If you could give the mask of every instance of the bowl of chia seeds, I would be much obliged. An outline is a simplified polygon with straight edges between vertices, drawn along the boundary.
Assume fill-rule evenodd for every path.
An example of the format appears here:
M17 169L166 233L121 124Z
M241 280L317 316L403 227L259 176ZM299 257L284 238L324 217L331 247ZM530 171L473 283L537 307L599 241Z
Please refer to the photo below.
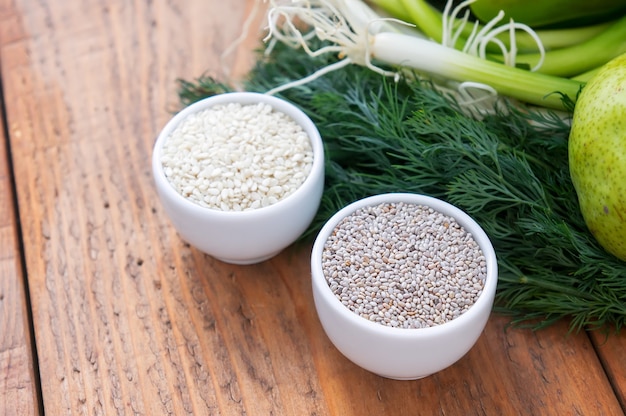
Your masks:
M222 261L235 264L252 264L271 258L295 241L308 227L318 209L322 194L324 181L324 151L321 137L316 127L307 115L294 105L282 99L264 94L248 92L233 92L212 96L190 105L175 115L164 127L157 138L153 149L152 169L157 192L163 208L177 232L189 244Z
M396 379L415 379L427 376L449 367L463 357L479 338L491 313L498 279L496 255L488 236L474 220L460 209L442 200L423 195L404 193L390 193L365 198L347 206L335 214L322 228L314 243L311 259L312 283L315 306L321 323L330 340L344 356L363 368L384 377Z

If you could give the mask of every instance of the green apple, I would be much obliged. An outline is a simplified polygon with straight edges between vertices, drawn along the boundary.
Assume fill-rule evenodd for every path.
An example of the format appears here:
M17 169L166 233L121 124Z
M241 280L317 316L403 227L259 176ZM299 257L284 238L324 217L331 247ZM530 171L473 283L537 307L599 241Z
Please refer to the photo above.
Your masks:
M579 201L581 212L588 228L600 245L606 250L626 262L626 53L604 65L584 87L576 103L569 140L569 167L571 176Z

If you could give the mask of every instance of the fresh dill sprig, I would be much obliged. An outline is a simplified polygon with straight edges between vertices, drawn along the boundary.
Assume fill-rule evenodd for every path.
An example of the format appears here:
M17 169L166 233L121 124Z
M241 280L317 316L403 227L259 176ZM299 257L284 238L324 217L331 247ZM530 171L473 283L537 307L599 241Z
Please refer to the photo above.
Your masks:
M177 79L178 86L177 90L180 102L183 107L205 98L215 95L234 91L234 88L228 84L219 81L214 77L205 74L192 81L181 79Z
M513 105L480 120L466 116L455 100L424 82L395 82L361 67L352 66L328 74L304 86L283 91L280 95L299 106L314 120L325 142L326 152L326 186L319 212L304 237L312 238L331 215L349 203L370 195L389 192L410 192L426 194L446 200L467 212L485 229L495 247L499 264L499 282L495 310L512 315L514 324L542 328L564 318L570 319L571 330L609 328L620 329L626 322L626 264L604 251L589 233L580 214L576 195L569 176L567 153L569 126L560 115L549 112L526 111ZM328 63L328 58L311 58L301 51L277 45L270 58L259 60L246 82L246 89L263 92L289 81L302 78ZM183 84L187 91L180 97L201 97L198 91L211 90L211 78Z

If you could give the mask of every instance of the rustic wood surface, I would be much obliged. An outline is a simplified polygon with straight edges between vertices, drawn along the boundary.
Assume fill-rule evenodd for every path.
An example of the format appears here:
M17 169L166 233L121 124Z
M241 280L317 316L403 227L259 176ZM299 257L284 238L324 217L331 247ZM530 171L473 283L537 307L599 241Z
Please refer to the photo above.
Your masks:
M238 79L251 66L259 39L260 18L238 48L221 60L221 55L241 33L242 24L254 5L250 0L158 0L148 1L48 0L0 0L0 68L3 103L0 156L0 415L226 414L277 415L439 415L620 415L626 407L626 334L606 338L600 333L567 334L567 322L538 332L508 327L506 317L493 316L476 346L459 363L423 380L393 381L368 373L342 357L325 336L315 314L309 281L308 246L290 248L271 260L252 266L227 265L202 254L179 239L158 203L150 171L151 152L155 137L177 106L176 78L192 79L206 72Z
M21 260L18 224L14 207L15 201L12 186L12 180L7 151L4 123L4 119L0 116L0 137L2 144L0 148L0 415L11 414L24 415L37 414L39 410L38 391L38 384L35 374L35 360L30 328L27 294ZM0 100L0 112L4 104Z

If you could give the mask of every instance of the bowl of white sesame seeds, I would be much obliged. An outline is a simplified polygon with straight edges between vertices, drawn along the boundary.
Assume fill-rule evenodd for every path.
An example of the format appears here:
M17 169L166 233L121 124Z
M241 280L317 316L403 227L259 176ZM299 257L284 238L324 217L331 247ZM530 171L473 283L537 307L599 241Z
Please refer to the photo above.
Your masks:
M157 192L165 212L181 238L201 251L227 263L240 264L258 263L273 257L295 241L309 226L319 207L324 185L324 151L321 137L312 120L298 107L278 97L252 92L232 92L216 95L193 103L175 115L164 127L157 138L153 149L152 169Z
M498 278L496 255L488 236L472 218L460 209L440 199L411 193L390 193L368 197L350 204L335 214L322 228L314 243L311 259L312 283L315 306L321 323L330 340L344 356L368 371L392 379L418 379L445 369L461 359L474 345L483 331L492 310Z

